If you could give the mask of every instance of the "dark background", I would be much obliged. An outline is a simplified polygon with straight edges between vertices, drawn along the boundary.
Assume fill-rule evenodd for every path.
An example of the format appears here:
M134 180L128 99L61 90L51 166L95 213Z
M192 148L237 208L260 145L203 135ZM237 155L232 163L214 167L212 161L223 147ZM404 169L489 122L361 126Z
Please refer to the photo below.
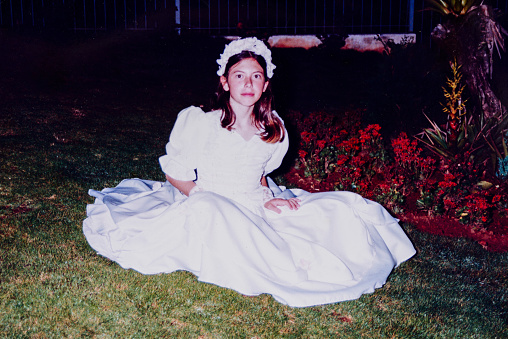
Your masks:
M172 119L179 110L190 105L208 105L218 83L216 61L228 41L201 35L179 36L170 31L109 32L95 35L50 35L4 32L0 31L0 98L4 107L32 99L66 101L100 110L107 114L113 108L143 106L145 110L167 114L168 119ZM364 108L366 123L380 123L385 131L391 133L400 130L415 132L425 122L422 112L430 116L441 117L442 86L448 71L447 63L439 51L419 44L394 49L390 55L371 52L341 51L342 41L331 40L314 49L273 49L273 60L277 67L272 83L275 96L275 107L283 116L286 111L297 110L305 113L322 110L341 112L350 108Z

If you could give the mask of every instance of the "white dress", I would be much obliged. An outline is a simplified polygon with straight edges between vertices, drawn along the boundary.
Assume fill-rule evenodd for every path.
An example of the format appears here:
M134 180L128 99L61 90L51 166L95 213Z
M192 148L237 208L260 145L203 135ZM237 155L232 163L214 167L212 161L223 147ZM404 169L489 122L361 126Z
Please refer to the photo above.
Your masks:
M201 281L232 289L249 296L268 293L281 303L297 307L325 304L354 299L383 285L392 269L415 254L414 248L397 221L381 205L350 192L336 192L310 193L298 189L286 190L270 181L270 186L276 197L299 197L302 206L297 210L290 210L284 207L281 214L264 209L260 178L278 167L287 151L288 139L276 144L264 143L257 134L248 142L235 132L228 131L220 126L220 111L205 113L199 108L189 107L179 114L166 148L167 154L159 159L163 171L175 179L194 180L205 191L196 193L187 198L167 182L163 183L137 179L126 179L116 187L98 191L90 190L90 194L96 198L95 203L87 206L87 216L82 228L90 245L100 254L120 264L123 268L136 270L144 274L168 273L179 270L191 271Z

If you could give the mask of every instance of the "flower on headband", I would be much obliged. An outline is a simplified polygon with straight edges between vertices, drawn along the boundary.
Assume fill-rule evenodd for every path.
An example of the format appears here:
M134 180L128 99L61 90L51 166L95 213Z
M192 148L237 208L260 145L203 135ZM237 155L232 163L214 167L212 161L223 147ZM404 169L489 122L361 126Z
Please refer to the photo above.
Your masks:
M271 52L262 41L254 37L239 39L233 41L226 46L223 53L221 54L220 59L216 59L219 66L217 73L220 76L224 75L226 66L228 62L229 58L244 51L250 51L256 54L261 56L265 59L267 66L267 77L270 78L273 76L273 70L277 67L272 63Z

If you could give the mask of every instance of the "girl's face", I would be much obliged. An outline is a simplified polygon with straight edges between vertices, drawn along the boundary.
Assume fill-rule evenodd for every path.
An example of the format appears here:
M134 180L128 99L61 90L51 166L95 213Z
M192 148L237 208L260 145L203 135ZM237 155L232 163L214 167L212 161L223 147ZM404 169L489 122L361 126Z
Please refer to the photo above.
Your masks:
M230 103L234 109L237 104L248 108L253 107L256 102L261 98L263 92L267 89L268 83L265 78L263 69L255 59L251 58L245 58L231 67L226 78L225 76L221 76L220 80L224 90L230 92Z

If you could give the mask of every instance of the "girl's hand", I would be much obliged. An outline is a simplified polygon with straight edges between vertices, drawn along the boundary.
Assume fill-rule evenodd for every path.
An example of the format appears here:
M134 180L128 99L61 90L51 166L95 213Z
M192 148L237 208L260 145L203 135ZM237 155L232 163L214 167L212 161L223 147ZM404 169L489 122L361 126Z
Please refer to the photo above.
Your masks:
M268 201L264 204L264 207L275 212L279 214L281 213L281 208L280 210L279 206L285 206L289 207L290 210L297 210L300 206L300 200L296 198L291 198L286 200L286 199L275 198Z

